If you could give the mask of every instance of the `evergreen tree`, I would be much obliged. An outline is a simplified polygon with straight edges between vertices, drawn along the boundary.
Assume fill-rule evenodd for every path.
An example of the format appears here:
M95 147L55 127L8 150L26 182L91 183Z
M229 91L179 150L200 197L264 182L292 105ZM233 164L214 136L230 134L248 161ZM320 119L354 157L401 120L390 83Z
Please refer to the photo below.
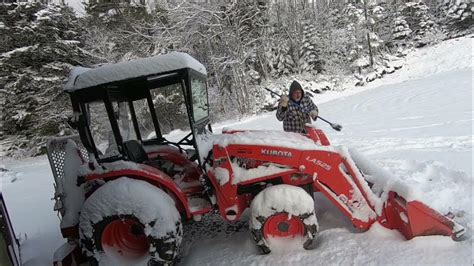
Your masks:
M314 71L319 72L322 70L321 61L319 57L320 52L320 45L318 41L317 31L315 26L309 22L305 22L303 25L303 40L301 48L300 65L299 63L300 72L310 72Z
M124 2L113 2L108 3L90 3L87 9L87 13L85 29L85 44L89 51L106 62L118 62L135 58L148 56L162 53L166 51L165 46L167 39L160 38L167 21L167 12L157 6L153 13L148 13L146 6L142 4L136 4ZM171 51L174 46L170 45Z
M274 49L274 54L273 59L274 65L273 70L274 68L274 76L287 76L295 72L295 64L291 55L291 51L289 46L286 42L282 41L278 42L278 46Z
M64 82L72 66L87 64L88 55L81 49L81 33L80 26L72 10L66 7L36 3L27 3L24 4L0 5L0 21L4 26L0 28L1 35L5 37L0 56L0 78L4 102L1 108L1 115L2 138L8 137L16 139L9 153L14 154L17 150L33 156L44 152L44 143L49 136L54 135L72 133L67 124L67 114L70 109L68 97L62 91Z
M349 69L347 67L350 63L350 59L349 54L352 48L351 41L353 39L353 35L345 29L347 21L345 18L345 14L338 7L332 6L322 10L317 16L318 18L318 25L320 53L320 57L322 65L322 72L331 75L339 75L348 74Z
M401 9L401 13L404 17L410 28L413 32L413 39L415 47L422 47L428 44L436 43L442 39L441 33L438 25L434 21L434 17L429 11L429 7L422 2L407 2Z
M373 67L376 62L381 51L381 45L383 45L383 41L378 36L373 27L375 21L373 17L377 14L378 10L374 6L370 6L364 2L364 4L356 6L351 4L347 5L345 11L348 21L347 30L351 35L350 43L352 44L349 54L350 61L360 74L363 68Z
M473 28L474 21L473 17L474 7L473 2L469 0L443 0L439 7L441 19L441 22L447 24L448 30L453 32L457 35L463 35L468 34L474 32L474 26Z
M393 31L393 38L396 40L407 40L410 36L412 32L408 24L403 16L398 16L395 20L394 24L395 23Z

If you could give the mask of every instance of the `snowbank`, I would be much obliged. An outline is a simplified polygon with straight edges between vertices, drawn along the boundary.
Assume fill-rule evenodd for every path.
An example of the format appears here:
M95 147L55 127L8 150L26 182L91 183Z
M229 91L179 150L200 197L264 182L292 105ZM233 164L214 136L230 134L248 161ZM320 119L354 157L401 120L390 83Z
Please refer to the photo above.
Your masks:
M473 47L473 36L453 39L442 42L436 45L422 48L411 51L404 59L402 64L402 68L396 71L392 74L386 75L381 79L377 79L363 87L358 87L352 86L352 80L342 86L347 89L343 91L327 91L322 94L317 94L312 98L316 104L319 104L327 102L356 94L362 91L373 89L383 85L394 84L410 80L424 78L431 75L458 70L472 69L473 56L474 52Z

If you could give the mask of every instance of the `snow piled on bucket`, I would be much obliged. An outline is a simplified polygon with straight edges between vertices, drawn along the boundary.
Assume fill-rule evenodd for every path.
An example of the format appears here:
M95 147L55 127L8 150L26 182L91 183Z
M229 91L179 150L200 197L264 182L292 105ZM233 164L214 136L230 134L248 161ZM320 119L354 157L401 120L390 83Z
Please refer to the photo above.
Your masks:
M373 162L354 149L348 149L341 146L341 152L347 157L349 164L351 164L353 168L361 170L364 175L365 181L374 184L370 188L366 182L362 182L363 189L368 192L366 194L374 207L377 214L381 216L384 202L387 200L389 191L397 192L396 193L408 202L422 199L422 194L415 187L411 188L401 180Z

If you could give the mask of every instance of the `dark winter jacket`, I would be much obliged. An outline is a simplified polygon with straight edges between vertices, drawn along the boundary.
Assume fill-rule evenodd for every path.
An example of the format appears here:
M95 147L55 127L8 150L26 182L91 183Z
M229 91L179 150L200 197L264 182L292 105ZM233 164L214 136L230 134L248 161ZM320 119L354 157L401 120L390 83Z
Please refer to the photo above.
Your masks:
M279 121L283 121L283 125L284 131L291 132L302 133L306 133L304 125L312 122L309 114L312 110L318 110L317 106L313 102L309 97L303 94L303 96L299 103L299 104L290 99L287 107L283 107L279 106L277 110L276 116Z

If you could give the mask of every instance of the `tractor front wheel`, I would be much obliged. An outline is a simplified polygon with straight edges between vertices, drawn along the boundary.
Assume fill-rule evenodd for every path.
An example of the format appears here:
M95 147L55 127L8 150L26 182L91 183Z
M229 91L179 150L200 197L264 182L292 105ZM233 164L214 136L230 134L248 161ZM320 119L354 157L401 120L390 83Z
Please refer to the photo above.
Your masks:
M182 226L179 214L171 197L160 189L146 182L123 177L113 181L108 182L96 190L85 202L80 215L79 227L81 247L93 264L132 265L137 264L160 265L173 264L178 254L182 236Z
M318 225L314 209L314 202L312 197L303 189L299 187L287 185L277 185L265 189L256 196L252 202L251 207L250 230L259 250L263 254L267 254L271 252L271 247L270 242L272 238L303 238L303 248L309 249L318 230Z

